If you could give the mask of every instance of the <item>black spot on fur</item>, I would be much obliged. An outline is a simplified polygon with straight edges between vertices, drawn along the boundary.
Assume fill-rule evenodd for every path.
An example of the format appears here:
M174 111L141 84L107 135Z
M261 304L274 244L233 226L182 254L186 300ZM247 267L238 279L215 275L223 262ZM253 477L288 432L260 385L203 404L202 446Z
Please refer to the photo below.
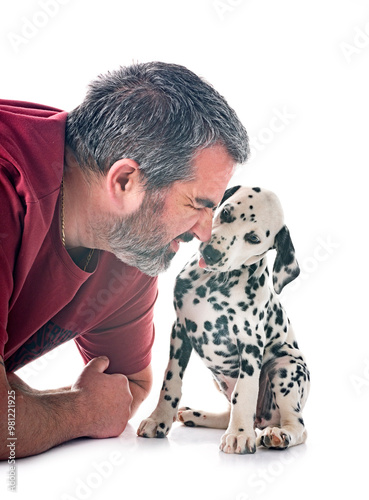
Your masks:
M173 402L171 404L173 408L176 408L179 402L179 398L175 398Z
M191 332L195 333L197 330L197 324L194 322L185 318L186 328L187 332Z
M241 370L247 374L247 375L252 376L254 372L254 369L252 365L250 364L249 364L248 360L242 360L241 363Z
M189 279L183 279L179 277L176 280L174 291L175 305L180 309L182 308L183 304L183 299L184 295L188 293L187 292L193 288L192 281Z
M196 289L196 293L200 298L204 298L206 294L206 287L202 285L203 286L201 286L197 288Z
M195 427L195 423L192 421L187 421L183 423L185 424L185 425L189 427Z
M248 345L247 345L245 350L247 354L252 354L256 359L260 357L261 355L260 350L258 347L251 344L250 344Z
M212 323L209 321L205 321L204 324L204 328L208 331L210 332L213 328Z
M288 374L287 370L284 368L280 368L278 373L279 373L280 378L287 378L287 374Z

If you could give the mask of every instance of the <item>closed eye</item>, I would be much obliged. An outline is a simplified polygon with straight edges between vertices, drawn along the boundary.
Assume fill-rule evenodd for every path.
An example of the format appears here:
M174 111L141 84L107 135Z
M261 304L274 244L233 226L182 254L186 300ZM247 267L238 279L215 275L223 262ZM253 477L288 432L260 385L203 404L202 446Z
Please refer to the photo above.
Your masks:
M197 211L206 211L210 209L207 207L199 207L193 206L192 208ZM211 209L210 210L212 215L214 210L212 209Z
M253 231L250 232L245 234L244 239L247 242L251 244L258 244L261 242L260 239L257 234Z
M200 211L205 209L207 207L200 206L196 206L192 204L187 204L189 205L185 205L191 208L193 210Z

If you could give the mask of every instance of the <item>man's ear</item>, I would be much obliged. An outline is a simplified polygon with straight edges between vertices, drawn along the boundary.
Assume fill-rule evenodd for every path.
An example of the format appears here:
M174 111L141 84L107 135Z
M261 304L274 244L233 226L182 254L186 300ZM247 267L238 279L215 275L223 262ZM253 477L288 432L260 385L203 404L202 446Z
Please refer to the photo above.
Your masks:
M140 205L145 193L142 185L140 168L138 163L131 159L124 158L117 161L111 166L106 176L106 184L110 200L118 209L122 209L126 212L134 212Z

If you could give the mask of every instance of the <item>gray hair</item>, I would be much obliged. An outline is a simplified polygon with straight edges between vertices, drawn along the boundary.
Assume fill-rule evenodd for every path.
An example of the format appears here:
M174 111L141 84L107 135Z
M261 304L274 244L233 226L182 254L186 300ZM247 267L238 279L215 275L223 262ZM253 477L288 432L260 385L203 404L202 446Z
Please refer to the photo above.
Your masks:
M183 66L158 62L150 62L124 67L100 76L90 83L87 94L82 104L68 114L66 130L66 142L71 148L82 169L104 175L115 162L122 158L131 158L139 164L143 182L148 190L164 188L179 180L188 180L192 178L192 161L195 153L199 150L218 143L223 144L235 163L245 163L249 153L249 143L247 133L234 111L213 87Z

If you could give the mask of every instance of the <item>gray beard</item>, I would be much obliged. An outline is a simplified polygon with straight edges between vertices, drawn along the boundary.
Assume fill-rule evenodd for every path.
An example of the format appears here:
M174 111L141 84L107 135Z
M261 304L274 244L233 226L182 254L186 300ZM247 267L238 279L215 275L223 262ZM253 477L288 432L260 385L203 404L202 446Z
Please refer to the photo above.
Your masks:
M162 221L164 206L164 198L163 194L151 193L146 193L141 206L137 211L124 218L120 219L110 217L93 223L93 231L108 244L109 249L118 259L127 264L137 268L144 273L150 276L156 276L167 269L175 254L170 248L170 243L164 243L168 241L165 227Z
M137 268L144 273L150 276L156 276L160 273L165 271L169 266L171 261L175 255L175 252L171 251L169 243L162 247L162 233L152 234L148 234L143 237L141 235L131 234L131 230L125 231L123 236L122 226L120 224L119 227L112 228L108 241L112 252L119 260L129 265Z

